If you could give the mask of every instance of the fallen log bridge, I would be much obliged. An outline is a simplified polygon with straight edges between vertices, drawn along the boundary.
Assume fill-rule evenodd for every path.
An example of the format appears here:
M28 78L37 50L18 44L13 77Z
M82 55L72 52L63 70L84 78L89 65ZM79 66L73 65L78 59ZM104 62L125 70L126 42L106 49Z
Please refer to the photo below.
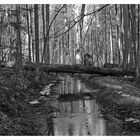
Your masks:
M48 73L52 72L57 73L70 73L75 74L73 73L88 74L98 74L106 76L106 75L115 76L130 75L135 76L135 72L131 70L123 70L120 68L102 68L90 66L74 65L57 65L59 64L54 65L50 65L40 64L39 67L41 71L44 71ZM33 65L28 65L24 66L24 69L27 70L35 70L36 66L36 64L31 64Z

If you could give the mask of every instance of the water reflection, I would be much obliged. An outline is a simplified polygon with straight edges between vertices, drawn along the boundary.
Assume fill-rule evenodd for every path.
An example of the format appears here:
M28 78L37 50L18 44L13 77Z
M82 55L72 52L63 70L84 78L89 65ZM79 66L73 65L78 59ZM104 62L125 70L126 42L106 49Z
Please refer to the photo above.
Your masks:
M74 94L82 92L89 92L91 91L87 89L85 85L86 84L81 83L81 81L77 78L67 75L66 75L61 83L61 85L59 87L59 93L64 94Z
M52 104L53 104L59 108L60 112L54 112L53 114L53 118L52 116L47 120L48 122L48 131L43 135L51 135L60 136L58 135L65 136L70 136L75 135L73 136L79 135L77 136L84 135L115 135L119 133L121 133L119 127L115 125L116 124L110 121L107 121L102 117L99 116L103 116L100 111L100 108L96 101L96 99L86 99L82 98L78 100L74 100L52 101L51 105ZM90 92L90 89L87 89L85 85L78 79L75 78L68 75L66 75L60 85L57 89L58 90L60 94L73 94Z
M62 102L59 103L60 111L61 111L58 117L53 119L54 121L54 135L104 135L105 133L105 129L104 120L103 118L99 118L99 115L100 113L98 109L98 105L97 105L95 100L87 100L83 101L79 100L78 101L74 101Z

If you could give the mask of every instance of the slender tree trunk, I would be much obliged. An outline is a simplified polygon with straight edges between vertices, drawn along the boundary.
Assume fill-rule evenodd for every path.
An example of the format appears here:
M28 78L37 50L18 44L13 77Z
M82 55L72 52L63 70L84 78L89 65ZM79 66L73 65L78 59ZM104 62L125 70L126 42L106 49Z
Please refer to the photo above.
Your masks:
M35 80L38 81L39 79L39 24L38 11L38 6L36 3L34 6L34 10L35 16L34 16L35 30L35 43L36 57L36 76Z
M106 64L108 62L107 53L107 20L106 19L107 18L106 14L107 16L106 9L105 7L105 62Z
M131 7L131 16L132 14L131 23L132 37L132 41L133 47L135 51L134 50L135 54L134 57L135 55L135 66L139 65L138 64L138 61L137 56L139 55L136 55L140 53L137 51L136 40L136 9L134 4L132 4ZM130 63L133 63L133 60L131 60L132 62ZM132 52L133 54L133 51Z
M62 42L63 54L63 64L65 64L66 57L65 52L65 37L62 37Z
M52 63L54 63L54 50L56 47L56 42L57 42L56 38L57 34L55 34L56 30L56 19L54 19L54 27L53 25L54 32L54 36L52 49Z
M123 54L124 50L123 52L124 48L124 42L123 29L123 21L124 23L123 18L123 5L120 4L120 44L121 52L120 52L122 56L122 63L121 64L124 69L124 63L123 65L124 56Z
M124 5L123 6L123 17L124 21L123 24L124 34L123 32L124 38L123 53L123 68L125 69L128 63L128 56L129 42L129 19L128 21L129 17L128 5L126 4Z
M42 22L43 26L42 24L43 28L43 32L44 44L44 51L43 49L44 53L43 51L44 56L44 62L45 64L47 60L46 59L46 52L45 39L45 22L44 9L44 4L42 4ZM42 54L42 59L43 59L43 55ZM42 61L43 61L43 60L42 60Z
M140 63L139 65L140 59L140 6L138 3L138 41L137 39L138 43L136 50L137 53L136 58L136 79L139 84L140 80Z
M92 56L92 64L94 64L93 58L94 56L94 44L93 39L94 35L93 30L94 32L93 27L91 27L91 44Z
M36 4L34 5L35 15L35 19L34 17L35 23L35 41L36 55L36 63L39 63L39 24L38 11L38 5Z
M83 45L82 47L83 35L83 26L84 18L83 18L79 21L80 33L80 40L79 45L81 54L83 54L84 50ZM85 4L82 4L82 6L80 16L83 17L85 12Z
M111 56L110 61L112 63L114 63L114 58L113 55L114 57L113 44L112 31L112 25L111 14L111 10L109 6L109 10L110 20L110 52Z
M95 39L94 37L95 43L95 49L94 47L95 56L96 60L95 58L96 64L94 65L98 67L99 66L98 63L99 65L98 60L98 49L97 45L98 47L97 36L98 36L97 29L97 15L95 15Z
M61 38L59 36L59 64L61 64Z
M47 46L46 53L46 57L45 57L47 65L48 64L50 64L50 55L49 42L49 14L50 16L49 9L49 4L46 4L46 48Z
M67 40L68 42L67 41L68 49L68 65L70 62L70 31L68 31L67 36ZM68 18L68 29L70 27L69 20Z
M31 6L30 15L30 19L31 23L30 21L31 32L31 36L32 40L31 38L32 42L32 59L34 63L35 61L35 48L34 43L35 45L34 41L34 37L33 26L33 20L32 19L33 15L32 8L32 4Z
M1 62L3 58L3 51L2 40L2 36L0 34L0 52ZM1 20L0 24L1 28L0 26L0 31L2 34L3 30L2 26L3 24L3 20L1 16Z
M42 5L42 10L43 24L43 31L44 33L43 32L44 36L44 45L43 49L42 62L44 58L44 62L47 64L50 64L50 56L49 41L49 4L47 4L45 10L46 8L46 29L45 26L44 9L44 5ZM46 30L46 36L45 33L45 28Z
M119 28L119 24L118 26L119 21L118 10L117 4L115 4L116 14L117 23L116 30L117 37L116 42L117 40L116 45L117 43L118 56L117 54L118 58L118 62L120 66L121 64L122 57L121 54L121 46L120 41Z
M17 64L16 62L18 70L22 70L22 47L21 38L20 25L20 5L16 5L17 15L17 26L18 24L17 29L17 56L16 54L17 58L16 61L17 59Z
M71 52L72 56L71 54L72 58L71 57L72 64L75 64L75 54L74 50L75 46L75 34L76 34L74 29L70 32L71 34L70 33L71 37Z
M31 41L30 29L29 16L28 12L29 8L28 10L28 4L26 4L26 13L27 19L28 33L28 48L29 46L28 50L29 54L28 53L29 57L29 62L31 62L31 43L30 45Z

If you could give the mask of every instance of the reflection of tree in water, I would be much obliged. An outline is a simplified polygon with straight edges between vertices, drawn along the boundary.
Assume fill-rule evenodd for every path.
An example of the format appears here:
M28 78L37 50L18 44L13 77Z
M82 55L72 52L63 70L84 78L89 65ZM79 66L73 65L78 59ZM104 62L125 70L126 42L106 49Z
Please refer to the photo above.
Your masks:
M76 112L74 112L75 105L74 107L74 102L72 100L70 103L70 112L71 114Z
M42 133L49 136L56 135L62 135L60 136L69 135L69 136L76 135L101 135L120 134L121 131L118 131L119 128L114 125L110 121L108 122L101 117L101 119L99 116L101 112L100 112L99 108L100 108L95 99L89 99L83 98L85 99L72 100L60 101L56 102L52 101L53 106L55 104L59 109L60 111L58 115L55 115L58 117L53 118L54 114L54 111L49 117L45 117L45 120L43 120L47 125L43 126L41 130L39 131L44 132L44 128L46 133ZM80 80L75 78L75 77L66 76L64 80L61 84L60 87L61 94L67 94L71 93L72 94L76 94L79 92L90 92L86 87ZM65 93L65 89L67 89L66 91Z
M82 88L81 87L81 81L79 80L77 80L77 86L78 92L81 92Z
M58 104L60 111L60 117L52 119L51 117L49 118L48 119L48 130L50 130L46 133L49 135L71 135L69 136L76 135L104 135L105 133L105 128L104 119L98 117L99 113L99 108L97 102L96 104L96 100L90 99L86 99L82 98L84 99L74 100L59 101ZM62 82L60 86L61 90L61 94L73 94L90 92L90 90L86 88L86 86L77 78L66 75Z
M72 136L73 134L74 129L74 125L70 123L68 125L68 132L69 136Z
M105 133L105 126L104 121L103 119L98 117L99 113L99 108L95 100L78 100L74 101L70 101L64 102L64 101L60 103L60 107L61 113L60 115L63 117L55 118L55 128L54 133L58 135L104 135Z
M69 75L67 75L63 78L65 79L61 82L60 88L61 94L74 94L82 92L86 91L85 90L85 85L81 83L82 82L78 79L74 78Z
M51 114L47 119L48 130L47 135L52 136L54 136L54 127L53 116Z

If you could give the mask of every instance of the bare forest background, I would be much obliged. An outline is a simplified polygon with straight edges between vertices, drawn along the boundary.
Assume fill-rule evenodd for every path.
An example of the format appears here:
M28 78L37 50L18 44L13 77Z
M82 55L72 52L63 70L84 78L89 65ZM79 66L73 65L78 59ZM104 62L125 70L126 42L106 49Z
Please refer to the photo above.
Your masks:
M20 70L24 64L28 62L32 63L59 64L66 64L73 65L77 63L82 64L83 62L83 56L86 54L91 57L92 66L98 67L102 67L106 63L116 64L124 69L128 69L134 67L138 80L140 75L139 64L139 54L140 52L139 47L140 45L139 40L139 36L140 10L139 5L130 5L126 4L122 5L117 4L112 5L96 4L52 4L35 5L29 4L6 4L4 5L0 5L0 57L1 63L4 61L15 61L17 64L17 66ZM79 58L75 58L77 54L79 54Z

